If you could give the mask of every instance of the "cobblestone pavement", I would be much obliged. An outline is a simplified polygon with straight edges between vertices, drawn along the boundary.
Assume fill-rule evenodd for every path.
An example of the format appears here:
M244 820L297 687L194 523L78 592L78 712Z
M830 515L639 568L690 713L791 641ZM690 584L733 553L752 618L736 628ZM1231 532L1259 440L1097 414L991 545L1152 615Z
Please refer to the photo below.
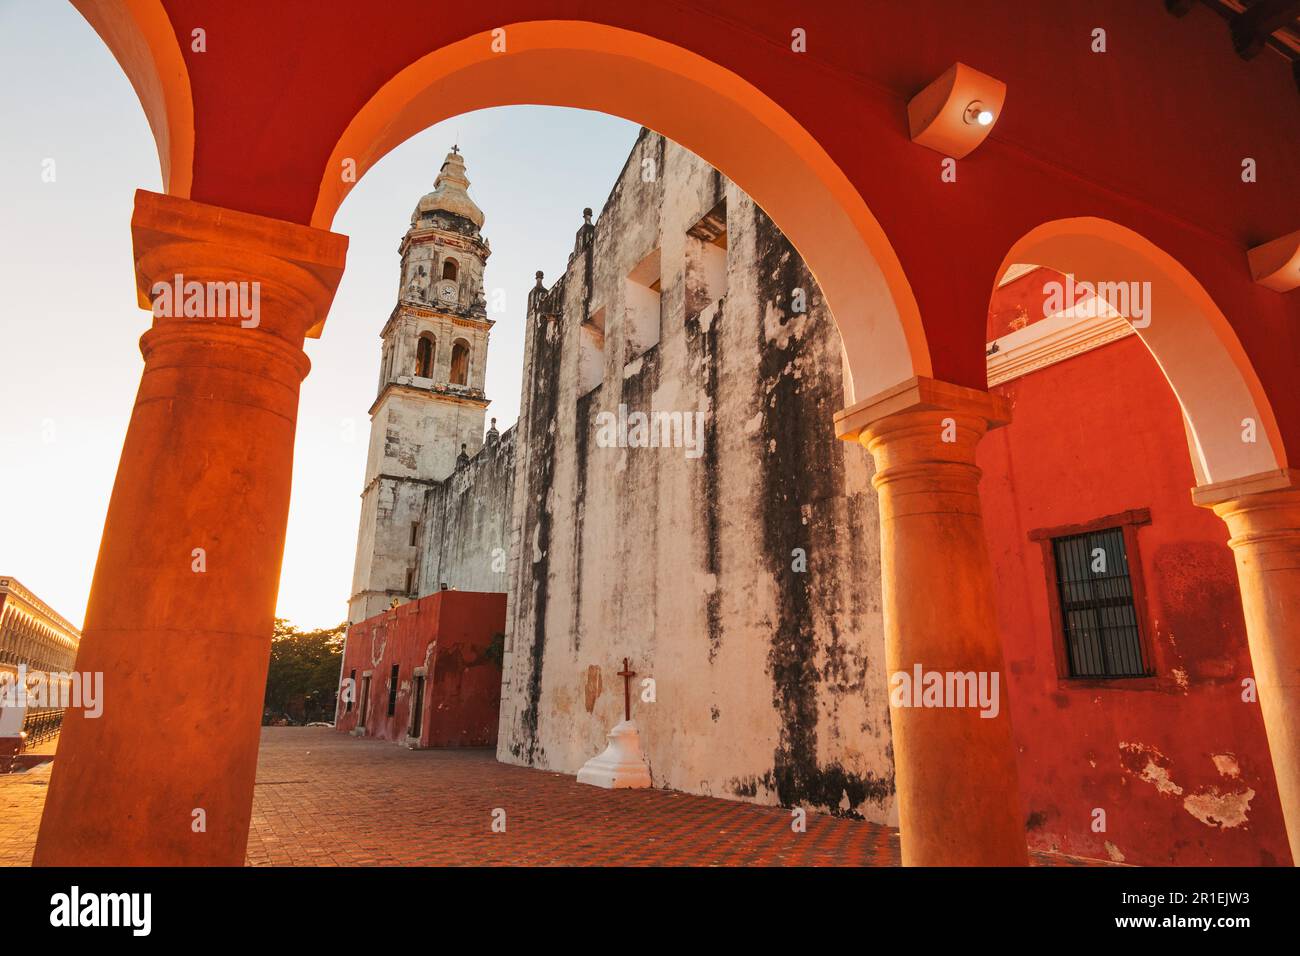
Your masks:
M247 860L250 865L650 865L729 866L760 865L830 866L898 864L898 831L869 823L809 813L805 833L792 832L790 810L661 790L609 791L578 784L572 776L500 764L489 750L406 750L388 742L353 738L326 728L265 728L262 739ZM29 865L51 766L46 764L24 773L0 776L0 865ZM1094 862L1035 852L1036 865L1088 865ZM493 832L493 813L504 810L505 833Z

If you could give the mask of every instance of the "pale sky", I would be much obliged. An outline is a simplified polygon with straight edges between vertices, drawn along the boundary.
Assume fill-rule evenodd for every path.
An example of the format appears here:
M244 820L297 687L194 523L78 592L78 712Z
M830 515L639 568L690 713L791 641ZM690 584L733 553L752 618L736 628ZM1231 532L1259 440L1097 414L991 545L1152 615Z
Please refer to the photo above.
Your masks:
M157 155L141 106L113 57L70 4L53 0L0 0L0 507L0 575L13 575L78 627L82 622L109 496L143 363L137 345L150 316L136 307L129 226L135 189L162 190ZM518 412L526 296L538 268L553 282L565 265L585 205L599 211L636 138L637 125L602 114L546 107L510 107L468 114L431 128L390 153L358 183L335 219L333 229L350 237L348 265L322 338L306 345L314 369L303 384L295 457L294 487L278 613L301 627L333 626L346 618L369 426L367 411L375 396L380 356L379 332L395 303L399 276L398 244L417 200L430 189L448 147L459 143L492 247L485 283L490 310L495 289L505 290L505 309L494 313L485 389L501 430L515 421ZM42 168L53 159L55 182L42 182Z

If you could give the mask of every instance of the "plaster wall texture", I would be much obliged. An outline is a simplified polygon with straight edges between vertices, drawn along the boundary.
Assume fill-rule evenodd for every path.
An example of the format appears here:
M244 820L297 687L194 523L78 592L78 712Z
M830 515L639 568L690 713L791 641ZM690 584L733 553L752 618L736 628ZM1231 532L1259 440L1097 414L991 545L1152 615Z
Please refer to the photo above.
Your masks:
M418 592L423 595L438 591L443 586L459 591L505 592L507 580L510 516L512 511L516 452L516 431L513 427L500 435L490 429L485 446L469 461L455 470L447 479L428 488L421 507Z
M605 746L605 734L623 715L622 658L635 669L633 710L656 786L775 804L802 805L887 822L891 819L893 786L879 588L879 536L869 458L862 448L833 440L832 413L843 405L842 346L814 279L786 239L748 197L702 160L656 134L643 131L596 224L580 227L565 275L530 296L515 484L499 758L571 773ZM671 447L623 447L608 422L639 411L701 415L703 443Z

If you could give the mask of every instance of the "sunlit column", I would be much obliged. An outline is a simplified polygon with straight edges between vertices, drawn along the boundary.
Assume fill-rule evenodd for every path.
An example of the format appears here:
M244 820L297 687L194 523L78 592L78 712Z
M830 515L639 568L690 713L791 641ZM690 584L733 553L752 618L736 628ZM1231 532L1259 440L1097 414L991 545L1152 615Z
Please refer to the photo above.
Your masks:
M157 302L153 327L140 341L145 365L110 501L75 669L82 674L103 674L102 714L73 707L64 723L35 854L37 865L242 865L251 811L261 713L288 510L299 387L310 366L302 348L306 333L319 333L343 267L347 238L307 227L142 191L137 193L132 228L141 305Z
M1266 731L1293 861L1300 864L1300 471L1284 470L1195 489L1194 501L1210 508L1226 522L1235 559L1253 671L1254 688L1243 688L1243 694L1256 693Z
M902 856L904 865L1025 865L1027 857L1001 643L994 610L993 578L979 501L976 447L987 430L1010 419L1005 401L988 393L917 377L837 414L837 435L861 442L874 456L881 531L881 577L892 734Z

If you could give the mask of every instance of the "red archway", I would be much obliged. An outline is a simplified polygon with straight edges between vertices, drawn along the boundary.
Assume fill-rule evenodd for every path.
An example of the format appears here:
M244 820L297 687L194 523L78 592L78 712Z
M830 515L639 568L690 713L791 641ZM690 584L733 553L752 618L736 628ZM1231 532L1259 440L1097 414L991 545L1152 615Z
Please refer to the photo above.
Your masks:
M1152 353L1178 399L1188 426L1189 448L1198 485L1207 485L1287 468L1287 457L1272 405L1229 320L1199 282L1178 261L1135 231L1102 219L1087 217L1042 223L1014 244L998 271L999 276L1016 263L1040 265L1075 277L1077 281L1149 283L1149 313L1134 328Z
M1281 65L1244 70L1210 24L1190 16L1174 30L1158 5L1119 4L1107 14L1113 34L1158 41L1115 45L1102 61L1088 50L1094 11L1028 3L1012 18L938 0L823 10L758 9L743 0L682 4L670 18L648 5L615 5L596 14L581 0L505 0L491 9L396 0L380 16L346 3L336 10L175 0L74 0L130 75L156 136L169 196L139 195L133 228L141 293L161 274L262 282L266 320L254 335L222 324L159 319L143 341L147 364L112 499L78 665L185 691L162 704L135 685L94 728L73 716L53 778L37 861L239 862L251 799L256 716L283 541L303 337L320 332L343 265L346 238L322 231L344 189L344 159L364 169L428 122L463 110L522 101L581 106L638 118L715 163L756 198L808 259L838 320L857 401L836 419L840 435L865 443L876 457L883 531L882 576L890 665L1001 669L973 454L981 435L1009 412L985 391L983 336L990 275L998 262L1036 223L1098 216L1147 237L1151 250L1117 236L1093 249L1100 267L1136 251L1207 319L1194 329L1239 371L1214 380L1251 399L1278 464L1300 440L1300 394L1293 388L1298 302L1250 282L1245 249L1296 229L1285 187L1300 177L1300 135L1276 122L1276 99L1295 94ZM1023 863L1010 736L1004 720L967 722L919 712L898 715L894 737L905 861ZM1266 721L1283 737L1274 743L1280 789L1300 841L1300 743L1281 748L1300 711L1300 653L1291 637L1300 606L1300 492L1290 470L1243 476L1253 460L1227 463L1214 502L1233 530ZM952 180L941 176L941 157L908 141L906 101L958 59L1007 83L1007 115ZM1160 342L1161 363L1189 402L1203 450L1223 435L1188 385L1180 348ZM1077 150L1079 130L1103 114L1114 149ZM1275 184L1242 191L1236 175L1245 148ZM166 818L131 816L143 779ZM1186 151L1187 130L1214 115L1217 135ZM194 724L196 706L233 729L217 736ZM188 813L203 808L211 821L206 840L191 837ZM1044 233L1015 254L1051 256L1055 247ZM194 547L216 551L203 576L188 564ZM149 754L139 746L161 722L167 736ZM1216 318L1194 290L1201 285L1225 310ZM1156 247L1186 266L1193 282L1152 253ZM953 584L937 590L913 586L931 578ZM1203 454L1212 480L1220 458Z

